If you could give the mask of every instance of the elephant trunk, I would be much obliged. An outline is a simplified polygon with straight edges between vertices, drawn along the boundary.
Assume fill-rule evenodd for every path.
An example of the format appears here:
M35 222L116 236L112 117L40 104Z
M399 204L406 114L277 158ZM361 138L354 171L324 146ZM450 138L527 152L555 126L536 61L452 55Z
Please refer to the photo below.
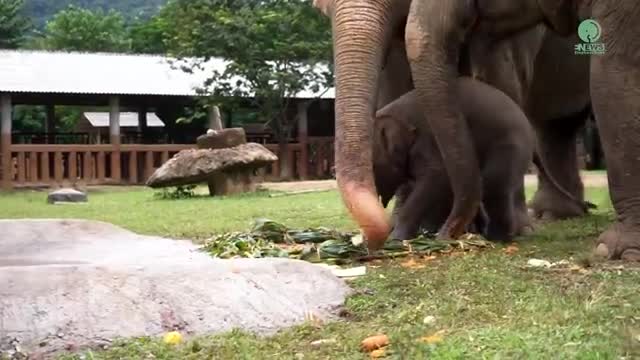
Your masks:
M392 0L354 0L352 1L336 1L333 19L334 53L336 96L335 103L336 125L335 151L337 183L346 207L363 232L370 250L379 249L384 243L390 231L389 221L376 193L373 175L372 156L372 121L377 101L379 75L382 64L383 54L389 40L389 24Z

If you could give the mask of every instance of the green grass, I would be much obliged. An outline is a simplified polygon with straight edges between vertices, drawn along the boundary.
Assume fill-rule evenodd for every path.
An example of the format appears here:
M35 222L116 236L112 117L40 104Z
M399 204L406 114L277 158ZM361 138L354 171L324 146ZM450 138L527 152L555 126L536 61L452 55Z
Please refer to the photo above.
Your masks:
M518 240L519 251L512 255L506 255L502 248L457 256L442 256L424 263L425 268L408 268L402 265L404 259L369 265L367 275L350 283L356 292L347 301L343 320L323 324L311 323L285 330L272 337L259 337L237 331L222 335L197 337L178 347L172 347L150 338L124 340L103 351L95 351L84 358L93 359L364 359L369 357L358 350L360 341L368 336L383 332L391 338L387 359L612 359L640 357L640 270L626 263L624 270L615 269L616 264L592 263L587 272L532 269L524 267L529 258L538 258L553 261L564 259L586 264L590 262L588 254L596 237L612 219L611 207L606 189L587 188L587 198L601 207L597 213L583 219L557 222L539 227L535 234ZM206 237L215 232L246 229L254 218L265 217L296 227L321 225L342 228L352 228L353 224L344 211L337 193L332 192L273 198L260 194L221 199L201 198L171 201L154 199L152 190L124 189L122 191L90 193L90 204L74 206L51 206L45 204L44 192L23 192L0 196L0 218L68 218L73 217L109 221L141 233L196 238ZM420 343L417 339L445 329L442 342L435 344ZM332 338L335 342L315 347L310 342ZM425 316L435 316L435 322L424 324ZM63 359L80 359L80 355L68 355Z

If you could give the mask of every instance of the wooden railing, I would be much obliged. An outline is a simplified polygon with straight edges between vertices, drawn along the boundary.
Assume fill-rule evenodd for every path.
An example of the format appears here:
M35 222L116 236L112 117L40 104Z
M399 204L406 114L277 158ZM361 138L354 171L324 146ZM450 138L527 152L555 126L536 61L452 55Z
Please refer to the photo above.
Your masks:
M195 148L195 145L157 145L121 144L119 153L115 153L112 145L53 145L19 144L11 146L11 172L10 176L13 186L62 186L78 184L95 185L122 185L126 184L137 185L144 184L154 171L180 151ZM323 179L332 178L333 158L333 138L308 138L306 164L303 155L303 145L299 143L289 144L285 155L294 179L306 178ZM277 181L280 177L281 160L262 170L266 180ZM278 144L265 144L268 149L278 155Z
M88 185L107 184L142 184L163 163L176 153L185 149L194 148L193 145L127 145L121 145L119 154L114 152L112 145L15 145L11 147L13 167L12 179L15 186L44 186L54 184L58 185L83 183ZM114 156L120 155L120 162L114 162ZM120 169L114 168L114 164L119 164Z

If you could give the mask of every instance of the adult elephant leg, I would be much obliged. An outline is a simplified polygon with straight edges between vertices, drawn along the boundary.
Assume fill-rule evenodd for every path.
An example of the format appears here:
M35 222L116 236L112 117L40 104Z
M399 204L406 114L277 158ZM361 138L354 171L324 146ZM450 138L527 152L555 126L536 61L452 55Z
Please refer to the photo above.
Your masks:
M561 194L548 177L551 173L561 187L569 192L576 200L583 201L584 197L584 190L582 181L580 177L578 165L576 140L580 129L589 116L589 111L587 110L570 117L549 122L549 126L538 128L536 132L538 140L537 151L547 168L547 172L538 171L538 189L530 204L536 217L549 220L572 218L585 215L586 209L573 201L569 201L565 195Z
M563 37L547 30L542 46L536 57L533 81L525 108L530 121L536 130L538 153L546 166L546 172L538 176L538 189L530 205L537 216L548 218L562 218L579 216L585 213L584 208L560 193L547 176L551 176L577 200L583 200L583 186L579 174L577 161L576 138L577 132L589 116L590 91L589 93L590 66L589 57L574 55L574 45L580 41L577 35Z
M476 214L481 201L481 177L470 131L462 114L455 93L454 82L458 75L458 55L463 39L459 36L471 23L473 17L466 1L446 1L424 0L411 3L405 34L408 60L411 66L414 83L427 122L421 125L423 131L430 129L434 136L445 166L454 196L453 209L438 235L443 238L456 238L462 235Z
M640 58L638 52L640 48L640 25L624 20L640 16L640 5L636 2L624 2L602 1L593 6L593 18L601 24L603 31L603 40L607 48L604 56L592 56L591 71L592 80L591 89L593 106L606 160L610 194L617 217L616 222L599 237L596 253L614 259L640 261Z

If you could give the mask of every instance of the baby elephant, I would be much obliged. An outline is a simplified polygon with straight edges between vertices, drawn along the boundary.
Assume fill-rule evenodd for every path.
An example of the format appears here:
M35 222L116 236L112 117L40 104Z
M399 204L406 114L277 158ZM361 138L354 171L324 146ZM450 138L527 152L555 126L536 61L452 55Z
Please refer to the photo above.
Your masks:
M415 237L420 226L436 229L445 222L453 202L453 196L444 163L434 137L428 130L427 126L415 126L425 121L414 89L377 112L374 127L373 163L376 186L385 208L397 191L400 195L394 210L394 227L391 237L398 239L409 239ZM483 185L483 205L488 217L488 223L483 234L493 241L509 241L528 224L524 194L524 176L532 159L535 143L534 133L526 116L515 102L501 91L480 81L465 77L457 79L457 93L462 112L466 119L471 133L481 169Z

